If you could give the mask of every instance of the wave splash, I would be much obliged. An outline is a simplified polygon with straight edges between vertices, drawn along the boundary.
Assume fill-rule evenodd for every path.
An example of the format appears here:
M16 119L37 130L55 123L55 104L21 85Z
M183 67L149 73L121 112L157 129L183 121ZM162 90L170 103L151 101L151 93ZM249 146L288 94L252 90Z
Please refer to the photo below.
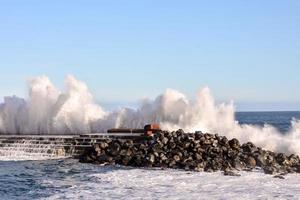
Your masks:
M183 94L175 90L167 89L164 93L153 100L146 99L142 101L140 107L136 109L123 108L110 112L104 110L100 105L96 104L86 84L76 79L69 74L65 79L65 90L61 91L56 89L47 76L40 76L29 81L29 99L25 99L14 96L4 98L4 102L0 106L0 132L3 134L75 134L97 132L102 132L110 128L130 127L135 128L139 128L148 123L160 123L163 129L170 130L175 130L180 128L186 131L193 131L200 130L203 132L218 133L231 138L235 137L243 142L251 141L257 145L270 150L288 153L295 153L300 154L300 120L293 120L290 131L286 134L280 133L275 127L266 124L262 127L250 125L240 125L235 119L235 110L233 102L217 104L215 101L208 88L204 88L198 92L195 99L189 99Z

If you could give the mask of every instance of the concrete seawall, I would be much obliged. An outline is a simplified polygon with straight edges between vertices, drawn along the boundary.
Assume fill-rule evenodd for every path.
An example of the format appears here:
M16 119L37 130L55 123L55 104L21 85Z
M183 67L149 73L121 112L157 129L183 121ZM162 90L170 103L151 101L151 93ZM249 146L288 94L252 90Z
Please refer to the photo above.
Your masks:
M33 159L46 157L47 158L75 157L74 158L79 156L88 149L106 139L117 139L124 140L129 139L139 142L137 141L145 140L146 136L142 133L92 133L94 134L70 135L0 135L0 157L4 157L8 160L10 156L13 159L22 159L22 156L26 157L30 157Z
M58 158L68 157L72 157L76 158L82 155L90 149L103 141L110 140L130 140L134 142L140 143L144 141L155 133L160 131L160 127L159 124L148 124L142 129L129 129L125 128L119 129L111 129L107 130L107 133L98 133L75 135L45 135L41 134L37 135L25 135L21 134L17 135L0 135L0 160L30 160Z

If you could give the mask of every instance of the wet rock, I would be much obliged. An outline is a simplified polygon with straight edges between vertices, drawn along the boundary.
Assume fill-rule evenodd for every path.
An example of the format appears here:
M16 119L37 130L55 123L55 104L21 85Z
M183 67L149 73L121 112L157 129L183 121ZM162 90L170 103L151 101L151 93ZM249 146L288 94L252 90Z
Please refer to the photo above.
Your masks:
M250 156L246 158L246 165L252 168L256 167L256 162L255 158L254 158Z
M233 170L251 170L257 167L261 167L266 174L285 173L300 173L300 161L299 156L293 154L289 156L281 153L276 153L264 150L256 146L250 142L241 145L237 139L228 140L226 137L215 134L211 134L199 132L193 134L189 133L184 133L182 129L174 132L163 131L156 134L152 137L144 141L134 142L130 139L126 140L116 139L106 139L93 146L93 148L86 149L85 153L79 157L81 162L86 162L104 165L107 164L118 164L127 166L142 167L153 167L181 169L200 172L202 171L211 172L220 170L224 171L224 174L238 176Z
M255 161L256 159L257 166L261 167L266 166L266 161L265 152L263 151L259 151L254 154Z
M167 137L163 137L162 141L161 139L162 144L166 145L168 143L169 139Z
M163 153L161 153L159 157L160 157L160 160L164 162L165 161L168 159L166 155Z
M300 173L300 164L298 164L294 166L295 170L295 172Z
M179 162L180 161L180 157L177 155L176 155L172 158L176 161L174 162Z
M224 174L225 176L229 176L240 177L241 175L232 171L225 171Z
M291 166L294 166L300 163L300 159L298 155L293 154L289 156L288 159Z
M174 168L176 165L176 161L174 160L170 160L170 163L169 161L168 165L170 168Z
M270 165L274 164L275 159L274 155L270 154L270 152L268 152L265 158L266 158L265 162L266 160L266 165L270 166Z
M110 155L115 156L119 154L121 148L120 144L116 142L112 142L108 147L107 151Z
M194 155L194 159L198 161L202 161L202 155L199 153L195 153Z
M100 164L102 164L108 162L109 162L109 158L106 154L102 154L98 156L97 157L97 162L98 160Z
M281 175L276 175L272 177L274 178L281 179L285 179L285 177Z
M222 146L227 146L229 141L228 140L226 137L220 137L219 144Z
M243 152L249 155L253 154L257 149L255 145L253 143L249 142L245 144L243 144L241 148L242 148Z
M213 141L210 139L205 139L203 142L204 145L212 145Z
M229 141L229 143L230 147L233 149L234 149L238 150L240 147L240 142L235 138Z
M180 135L184 135L186 133L181 129L180 129L176 131L178 137L179 134Z
M108 147L108 143L104 141L99 143L99 147L104 150L105 149Z
M203 133L200 131L196 131L194 136L195 138L195 140L200 140L201 137L203 137Z
M177 143L173 142L170 141L168 145L169 148L172 149L176 148L176 144Z
M276 155L276 161L280 163L283 163L286 159L287 158L286 155L282 154L284 153L280 153Z
M152 165L155 161L155 158L154 154L150 154L147 158L147 159Z
M242 162L239 158L234 158L236 159L231 160L231 165L236 169L241 170L245 168L246 166L246 164Z
M131 160L131 157L130 156L126 156L122 158L122 164L126 166L128 165Z
M235 159L238 155L238 151L237 151L230 149L227 151L227 157L229 157L231 159Z
M276 171L276 169L274 167L270 166L264 166L263 169L266 174L271 174L271 175L275 173Z
M94 148L95 152L99 153L99 155L102 151L102 150L99 144L95 144L97 145L94 145Z
M124 147L122 148L132 148L134 145L132 140L128 140L124 142L122 146Z

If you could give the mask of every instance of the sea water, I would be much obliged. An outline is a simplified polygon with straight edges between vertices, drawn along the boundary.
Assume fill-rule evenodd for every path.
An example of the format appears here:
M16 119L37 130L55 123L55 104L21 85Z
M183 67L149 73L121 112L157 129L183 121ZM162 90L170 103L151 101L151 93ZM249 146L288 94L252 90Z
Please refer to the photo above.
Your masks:
M117 166L111 167L80 163L76 159L64 159L45 160L27 161L0 161L0 199L299 199L300 195L300 174L290 174L286 176L284 180L274 178L270 175L266 175L258 169L251 172L240 172L241 177L228 177L223 176L222 172L208 173L198 173L167 169L168 170L140 168L140 169ZM289 129L291 118L300 118L300 112L271 112L245 113L236 113L237 120L242 124L262 125L268 123L274 126L284 134Z

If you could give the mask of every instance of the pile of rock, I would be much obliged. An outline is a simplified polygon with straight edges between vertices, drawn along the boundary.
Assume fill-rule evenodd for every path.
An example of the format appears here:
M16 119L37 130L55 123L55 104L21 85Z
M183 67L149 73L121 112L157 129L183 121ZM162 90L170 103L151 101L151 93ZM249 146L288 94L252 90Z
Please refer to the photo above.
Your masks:
M85 152L80 158L81 162L89 163L114 165L114 164L137 167L155 167L181 169L196 171L204 171L209 172L221 170L227 175L237 175L231 170L251 170L257 167L261 167L265 173L269 174L282 173L291 173L295 172L300 173L300 160L298 156L293 154L288 156L282 153L276 153L264 150L256 146L250 142L241 145L237 139L233 139L229 140L225 137L214 134L204 134L200 132L190 133L185 133L181 130L173 132L162 131L156 134L151 138L142 142L135 142L132 140L114 140L106 139Z

